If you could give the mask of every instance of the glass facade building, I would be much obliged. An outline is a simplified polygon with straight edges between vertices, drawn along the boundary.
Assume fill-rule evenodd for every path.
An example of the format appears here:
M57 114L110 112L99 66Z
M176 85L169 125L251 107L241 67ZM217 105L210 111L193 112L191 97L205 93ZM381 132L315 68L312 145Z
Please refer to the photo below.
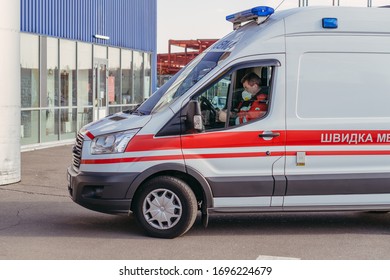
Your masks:
M21 146L42 145L74 139L78 130L84 125L107 115L132 108L149 96L155 87L156 41L156 0L66 0L62 1L40 0L21 0L20 70L21 74Z

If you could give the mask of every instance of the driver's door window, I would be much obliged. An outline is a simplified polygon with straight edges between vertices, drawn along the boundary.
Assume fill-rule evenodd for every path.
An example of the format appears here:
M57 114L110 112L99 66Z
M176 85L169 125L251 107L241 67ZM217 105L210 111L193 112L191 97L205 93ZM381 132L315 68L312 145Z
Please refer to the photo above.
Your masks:
M231 83L231 75L226 75L221 79L210 87L199 96L198 97L198 101L200 105L200 109L201 111L203 124L206 131L225 127L225 121L219 120L219 116L221 111L227 108L228 93L230 89Z
M271 91L270 88L272 81L273 67L269 66L258 66L260 67L240 68L233 72L227 74L214 83L199 95L197 96L197 100L200 106L204 130L206 131L225 128L244 124L258 120L266 116L268 112Z

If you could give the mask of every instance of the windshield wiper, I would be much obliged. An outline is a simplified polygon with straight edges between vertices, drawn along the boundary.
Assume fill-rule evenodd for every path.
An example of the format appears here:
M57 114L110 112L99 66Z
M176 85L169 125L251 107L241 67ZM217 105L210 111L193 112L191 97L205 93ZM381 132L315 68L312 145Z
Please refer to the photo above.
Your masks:
M144 112L138 110L134 110L131 114L139 115L140 116L145 115L145 113L142 113Z
M146 114L142 112L137 109L143 104L143 102L138 104L132 109L129 109L122 112L128 114L133 114L141 116Z

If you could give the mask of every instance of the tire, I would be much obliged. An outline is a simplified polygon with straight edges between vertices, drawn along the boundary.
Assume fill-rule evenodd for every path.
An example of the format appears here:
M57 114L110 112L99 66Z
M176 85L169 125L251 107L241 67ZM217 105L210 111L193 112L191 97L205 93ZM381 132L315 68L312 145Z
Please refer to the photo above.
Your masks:
M371 210L373 211L368 211L365 213L372 214L386 214L390 212L386 210Z
M161 238L174 238L182 235L188 231L194 224L198 210L196 197L190 187L183 181L174 177L166 176L160 176L147 181L142 187L141 191L135 198L135 207L134 212L139 223L149 236Z

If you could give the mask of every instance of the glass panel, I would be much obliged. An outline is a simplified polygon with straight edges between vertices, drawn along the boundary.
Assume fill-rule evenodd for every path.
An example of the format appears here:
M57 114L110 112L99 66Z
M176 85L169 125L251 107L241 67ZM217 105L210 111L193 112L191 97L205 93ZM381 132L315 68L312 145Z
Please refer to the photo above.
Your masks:
M133 103L137 103L136 104L140 103L144 100L143 91L143 87L144 79L143 81L144 76L143 71L143 54L140 52L134 51L133 53L133 57L134 77L134 99Z
M226 120L226 116L227 102L229 90L231 83L231 74L227 74L221 79L216 82L205 91L198 97L198 101L200 105L202 119L205 130L220 129L225 127ZM225 118L220 118L218 117L223 114L225 114Z
M120 77L121 79L120 72L120 49L114 48L109 48L109 67L108 88L108 97L109 105L121 104L120 93Z
M122 70L122 104L129 104L133 103L132 97L133 93L133 89L132 88L133 84L132 79L132 51L126 50L122 50L121 62Z
M60 64L61 86L61 106L73 106L77 105L77 94L76 87L77 89L76 78L76 43L72 41L60 40Z
M97 58L101 58L106 59L107 57L107 47L101 46L96 46L95 44L94 49L94 57Z
M45 142L58 141L59 137L59 111L58 109L48 108L50 109L41 110L41 142Z
M52 38L47 38L47 79L46 83L47 95L42 97L42 103L41 107L48 107L59 106L59 90L58 55L58 39Z
M207 53L203 53L198 56L179 72L166 84L151 98L140 107L140 110L149 112L151 108L153 113L162 110L174 102L178 97L183 95L184 93L198 82L217 65L219 61L221 61L229 55L229 53L217 52L211 52Z
M92 45L87 44L83 43L78 43L78 83L77 105L80 106L91 106L93 103L93 81L92 58Z
M21 34L20 39L20 44L21 50L20 54L21 76L21 107L26 108L39 107L39 37L37 36L26 34Z
M151 92L151 56L149 53L145 53L144 56L144 99L148 98L150 96Z
M98 87L99 101L100 102L99 107L106 107L107 105L106 91L107 87L106 70L106 65L104 64L100 64L98 69L99 83Z
M255 121L266 116L268 112L271 90L271 83L273 72L273 67L259 67L255 67L240 69L235 73L236 80L233 86L232 94L229 105L230 111L223 109L219 112L218 121L224 121L229 120L229 125L231 126L244 124L248 122Z
M22 111L21 114L21 145L32 144L38 143L39 141L39 111Z
M75 138L76 134L77 126L77 109L61 109L61 139L70 139Z
M122 111L133 110L134 110L134 109L136 106L136 104L133 105L125 106L122 107Z
M109 107L109 114L113 114L121 111L121 107L119 106L117 107Z
M93 108L78 108L77 121L77 126L78 124L77 130L81 129L80 128L93 121Z

